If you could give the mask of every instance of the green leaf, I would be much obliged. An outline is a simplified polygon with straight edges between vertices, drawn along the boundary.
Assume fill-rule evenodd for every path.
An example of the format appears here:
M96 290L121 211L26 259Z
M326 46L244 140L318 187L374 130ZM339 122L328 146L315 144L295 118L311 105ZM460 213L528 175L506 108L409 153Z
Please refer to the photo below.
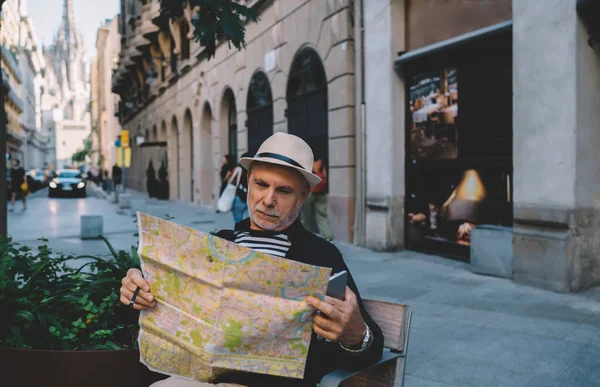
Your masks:
M132 254L131 255L134 265L135 268L141 269L141 262L138 253L137 248L134 246L132 246L131 249Z
M31 312L23 310L16 312L16 315L24 319L29 322L32 322L35 318Z
M53 326L50 326L49 328L49 332L51 333L55 333L57 330L57 328Z

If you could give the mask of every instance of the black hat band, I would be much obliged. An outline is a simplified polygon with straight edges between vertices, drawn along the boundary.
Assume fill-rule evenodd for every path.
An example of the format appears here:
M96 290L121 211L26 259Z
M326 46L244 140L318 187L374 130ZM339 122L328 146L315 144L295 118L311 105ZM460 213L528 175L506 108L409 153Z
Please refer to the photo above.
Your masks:
M255 159L267 157L270 158L274 158L292 165L293 166L306 170L304 167L294 160L285 156L275 153L267 152L263 152L265 153L259 153L254 156Z

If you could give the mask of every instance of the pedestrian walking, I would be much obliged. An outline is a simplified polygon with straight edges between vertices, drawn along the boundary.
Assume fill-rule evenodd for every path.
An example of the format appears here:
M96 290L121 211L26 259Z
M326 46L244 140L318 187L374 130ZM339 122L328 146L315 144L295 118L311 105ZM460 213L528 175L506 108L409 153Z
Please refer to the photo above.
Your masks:
M158 199L163 200L169 200L169 188L168 173L167 168L163 160L161 160L161 164L158 171Z
M330 223L328 219L327 211L328 207L327 186L327 167L322 157L318 156L314 161L313 166L313 173L321 179L320 183L311 188L311 192L302 207L302 221L306 229L316 232L324 238L329 241L333 240L333 235Z
M159 196L157 194L158 183L155 170L153 166L152 160L150 160L146 172L147 182L146 180L147 190L148 196L151 198Z
M240 164L232 171L231 176L237 173L241 174L240 182L237 188L236 192L236 196L233 201L232 210L235 225L243 219L248 217L248 210L247 199L248 185L247 172ZM251 153L247 152L240 157L251 157Z
M220 196L224 191L228 181L236 166L232 155L227 154L223 158L220 172L221 184L219 195Z
M122 181L122 168L115 164L112 168L112 175L114 187L114 190L118 192L118 188Z
M26 197L28 186L26 178L26 174L24 168L20 166L20 161L17 159L13 159L13 166L10 171L10 182L11 202L11 206L10 211L15 211L15 202L18 195L23 203L23 212L27 209L26 201Z

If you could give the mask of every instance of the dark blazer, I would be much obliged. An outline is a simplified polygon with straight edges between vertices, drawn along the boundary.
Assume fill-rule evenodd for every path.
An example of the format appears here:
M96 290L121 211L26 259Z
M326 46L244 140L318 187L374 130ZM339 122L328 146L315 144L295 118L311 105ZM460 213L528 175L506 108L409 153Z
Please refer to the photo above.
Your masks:
M304 379L291 379L259 374L241 373L235 373L224 375L218 382L237 383L252 387L276 386L305 387L314 387L321 379L325 375L338 368L362 368L375 363L381 358L383 349L383 335L379 327L366 312L360 294L339 250L332 244L305 229L298 219L284 232L289 236L291 246L285 258L304 263L319 266L332 268L332 274L345 270L349 272L347 286L356 294L363 318L371 330L373 338L368 350L361 354L352 354L341 348L338 343L332 343L317 338L315 333L313 332L309 349ZM216 235L230 241L235 241L235 230L220 230ZM249 218L237 223L234 229L239 230L251 231Z

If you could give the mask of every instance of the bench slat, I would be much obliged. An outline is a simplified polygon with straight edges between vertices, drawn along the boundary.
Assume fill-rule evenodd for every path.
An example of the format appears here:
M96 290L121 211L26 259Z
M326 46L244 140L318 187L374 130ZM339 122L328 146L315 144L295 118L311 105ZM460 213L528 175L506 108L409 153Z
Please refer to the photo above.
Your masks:
M405 322L407 309L406 305L363 299L364 306L368 313L379 326L383 333L385 341L385 347L398 351L404 352L405 338L406 334L405 329Z

